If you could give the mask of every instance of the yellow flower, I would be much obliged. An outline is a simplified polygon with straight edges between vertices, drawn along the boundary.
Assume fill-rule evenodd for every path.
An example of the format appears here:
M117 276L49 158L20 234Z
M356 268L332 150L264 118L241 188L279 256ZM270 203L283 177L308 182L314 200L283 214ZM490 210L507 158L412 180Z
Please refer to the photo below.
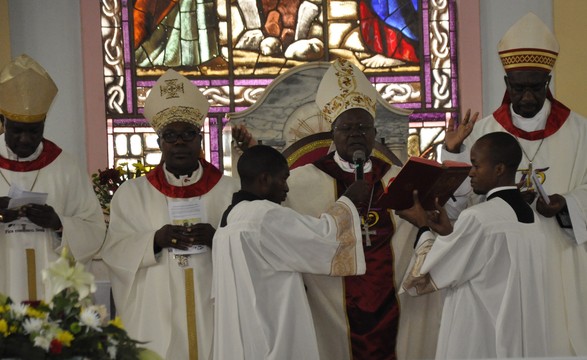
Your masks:
M10 310L10 309L9 305L0 305L0 314L1 314Z
M46 317L47 313L36 309L34 308L29 307L28 309L27 307L27 314L28 316L33 318L37 318L41 319Z
M71 342L74 340L74 336L68 331L66 331L60 330L56 335L56 339L65 346L69 347L71 346Z
M109 321L109 326L110 324L122 330L124 330L124 327L121 318L118 316L116 316L115 319Z
M7 337L9 335L8 328L8 324L5 319L0 319L0 334L1 334L5 337Z

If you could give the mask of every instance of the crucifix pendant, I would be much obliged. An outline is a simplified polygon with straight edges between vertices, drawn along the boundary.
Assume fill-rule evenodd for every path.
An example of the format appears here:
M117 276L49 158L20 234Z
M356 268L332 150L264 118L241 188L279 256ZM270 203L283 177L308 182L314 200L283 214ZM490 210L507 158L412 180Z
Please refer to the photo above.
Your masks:
M528 167L528 171L526 179L526 187L527 189L531 189L532 185L532 182L531 177L533 173L533 166L532 162L529 162Z
M374 230L370 231L369 228L368 222L367 221L363 221L363 226L362 235L366 236L365 237L366 242L366 246L371 246L371 242L370 235L376 235L376 231Z

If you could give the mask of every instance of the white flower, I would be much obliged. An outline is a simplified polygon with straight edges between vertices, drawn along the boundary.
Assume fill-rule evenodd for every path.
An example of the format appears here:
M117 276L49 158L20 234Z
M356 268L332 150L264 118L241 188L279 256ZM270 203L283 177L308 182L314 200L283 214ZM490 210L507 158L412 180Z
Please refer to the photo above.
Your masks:
M110 358L111 359L116 359L117 349L118 348L114 345L112 345L107 347L107 351Z
M34 339L34 346L40 347L44 349L45 351L49 351L51 340L52 339L44 336L36 336Z
M87 308L83 309L80 315L80 322L84 325L90 328L94 329L98 331L103 331L100 327L101 322L99 314L93 309L90 307L91 308Z
M27 318L23 323L23 327L25 331L26 334L30 334L39 333L43 327L44 321L43 319L35 318Z
M108 311L105 305L101 304L99 305L90 305L88 308L92 310L97 313L100 320L100 325L105 326L107 325L109 320L108 315Z
M22 304L12 304L11 306L11 310L13 313L16 319L20 319L24 317L27 313L29 306L21 303Z
M93 275L85 270L84 266L78 263L72 266L67 258L67 254L65 252L58 260L54 262L46 269L42 271L43 282L50 284L50 288L51 296L54 296L63 290L69 288L73 288L79 293L80 299L84 299L91 293L95 292L96 288Z

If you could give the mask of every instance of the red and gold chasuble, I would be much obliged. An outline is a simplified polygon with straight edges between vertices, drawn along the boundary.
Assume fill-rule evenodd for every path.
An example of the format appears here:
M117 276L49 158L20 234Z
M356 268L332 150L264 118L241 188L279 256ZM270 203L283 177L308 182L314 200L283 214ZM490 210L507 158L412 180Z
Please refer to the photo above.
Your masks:
M346 308L351 335L352 358L356 360L365 360L372 359L385 360L396 359L395 348L399 322L399 306L394 285L394 273L391 240L394 233L394 226L389 209L385 206L384 189L381 179L390 169L390 165L376 158L371 158L374 170L364 174L365 180L369 183L374 185L372 200L367 219L369 226L369 235L371 246L367 246L363 233L363 246L366 264L366 274L359 276L349 276L344 278ZM316 167L337 180L337 197L341 196L345 191L355 180L353 173L344 172L333 159L333 153L313 163ZM363 215L366 209L360 209L359 213Z

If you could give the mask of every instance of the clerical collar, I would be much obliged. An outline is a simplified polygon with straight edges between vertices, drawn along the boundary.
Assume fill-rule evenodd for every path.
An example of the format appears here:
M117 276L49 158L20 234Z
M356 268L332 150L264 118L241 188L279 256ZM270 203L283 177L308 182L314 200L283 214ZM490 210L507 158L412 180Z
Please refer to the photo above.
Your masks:
M502 187L497 187L492 189L486 194L486 198L489 199L491 196L493 194L500 191L507 190L514 190L519 189L515 186L500 186Z
M5 134L2 134L0 140L0 156L13 161L24 162L36 160L41 154L43 150L43 142L40 142L36 150L29 156L25 158L19 157L7 146L5 139Z
M337 151L336 151L334 155L334 160L339 166L342 170L348 173L355 173L355 165L346 161L340 157ZM369 159L365 162L364 167L364 173L367 173L372 171L372 163L370 159Z
M527 132L537 131L544 130L546 126L547 120L551 110L551 102L546 98L543 106L539 112L535 116L531 118L526 118L521 116L514 112L512 103L510 104L510 108L512 119L513 124L518 128Z
M165 166L163 167L166 179L169 184L173 186L182 187L191 185L199 181L202 177L203 172L201 162L198 167L191 175L182 175L178 178L172 173L167 170Z

